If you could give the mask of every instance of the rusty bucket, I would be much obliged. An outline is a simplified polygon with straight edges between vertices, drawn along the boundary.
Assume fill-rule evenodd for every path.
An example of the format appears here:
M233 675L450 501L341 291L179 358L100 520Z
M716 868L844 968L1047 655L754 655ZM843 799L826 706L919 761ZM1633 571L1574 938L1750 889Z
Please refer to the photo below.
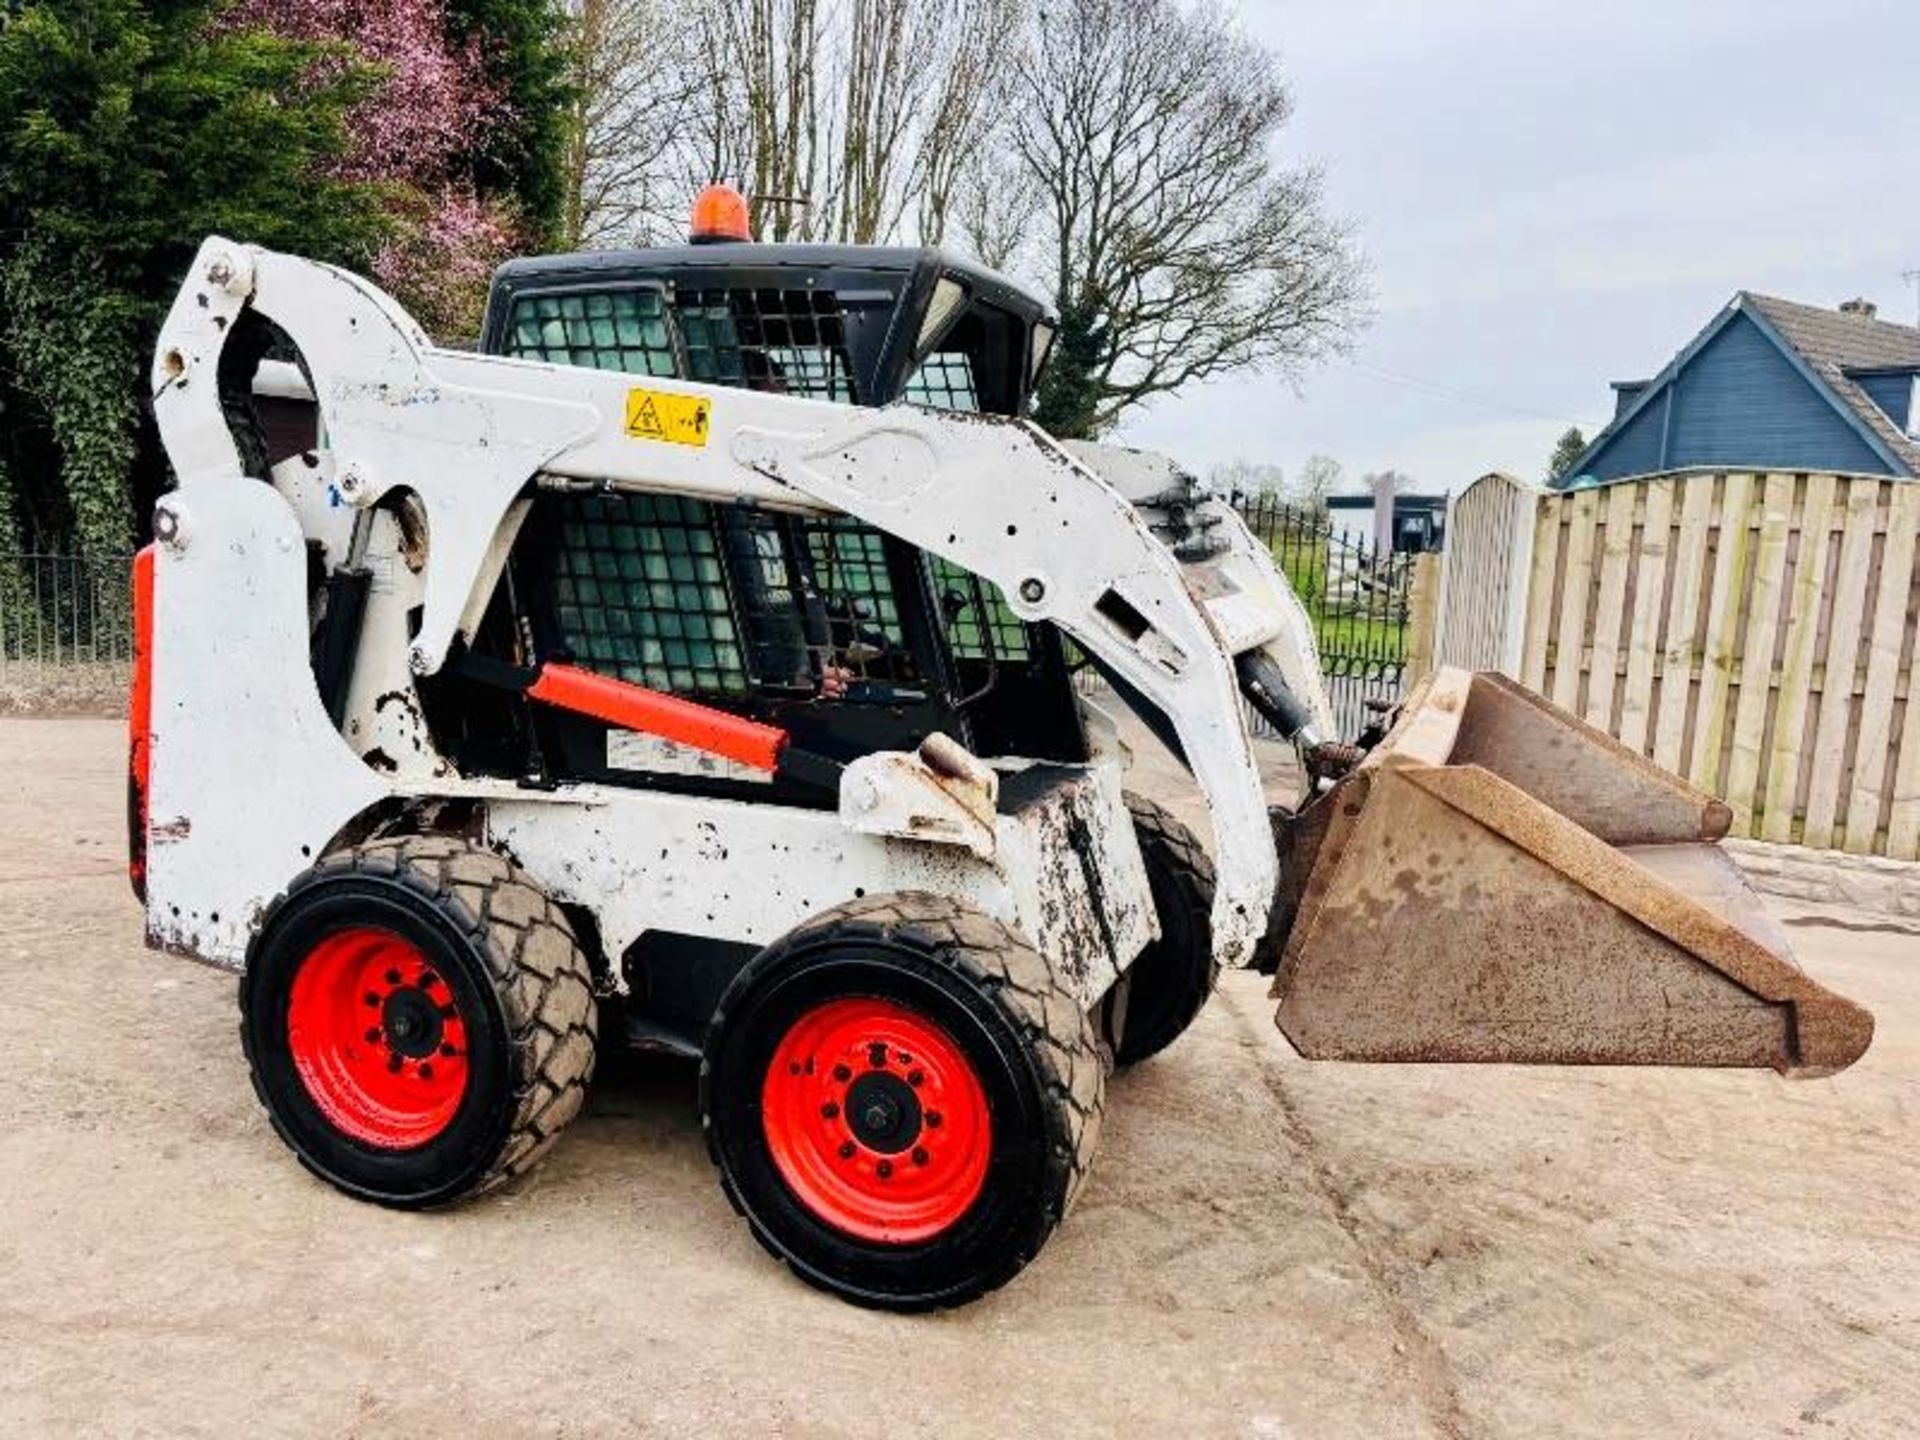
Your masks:
M1441 669L1408 701L1392 731L1355 770L1284 829L1283 869L1301 879L1274 987L1280 1028L1303 1057L1351 1060L1765 1066L1797 1076L1832 1073L1859 1058L1873 1035L1871 1014L1813 981L1793 960L1787 940L1719 844L1731 820L1729 809L1532 692L1496 674Z

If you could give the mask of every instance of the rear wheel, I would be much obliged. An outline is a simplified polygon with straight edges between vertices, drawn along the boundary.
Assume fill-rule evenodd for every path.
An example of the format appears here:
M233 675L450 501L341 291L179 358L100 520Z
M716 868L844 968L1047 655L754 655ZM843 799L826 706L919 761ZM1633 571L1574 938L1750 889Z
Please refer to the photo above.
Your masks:
M1163 808L1137 795L1127 795L1161 933L1136 959L1096 1008L1101 1035L1113 1052L1117 1067L1131 1066L1160 1052L1183 1034L1204 1007L1218 984L1219 966L1214 956L1211 930L1214 872L1210 858L1191 831Z
M725 1190L763 1245L808 1282L865 1305L908 1311L960 1304L1002 1284L1032 1259L1068 1208L1092 1158L1101 1115L1104 1075L1096 1038L1083 1011L1034 950L1005 927L950 900L922 893L857 901L815 918L759 954L733 982L710 1027L702 1072L702 1113Z
M313 1173L357 1197L404 1208L444 1203L484 1190L533 1166L580 1107L594 1063L597 1020L588 965L564 915L509 863L456 837L419 836L371 844L327 857L293 884L267 915L241 983L242 1037L257 1092L279 1134Z

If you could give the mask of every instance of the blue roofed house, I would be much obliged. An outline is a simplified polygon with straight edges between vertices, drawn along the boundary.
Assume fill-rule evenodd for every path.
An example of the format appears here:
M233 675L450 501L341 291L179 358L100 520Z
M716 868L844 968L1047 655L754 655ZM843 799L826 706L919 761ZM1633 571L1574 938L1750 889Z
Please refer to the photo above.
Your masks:
M1559 488L1693 468L1815 471L1920 478L1920 328L1884 322L1865 300L1824 309L1742 291L1656 376L1650 380L1615 383L1616 415L1559 482Z

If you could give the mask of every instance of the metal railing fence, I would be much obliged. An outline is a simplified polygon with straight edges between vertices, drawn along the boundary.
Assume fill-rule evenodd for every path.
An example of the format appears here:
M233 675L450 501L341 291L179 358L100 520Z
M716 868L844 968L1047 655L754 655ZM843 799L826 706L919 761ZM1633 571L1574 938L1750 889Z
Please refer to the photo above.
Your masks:
M1350 740L1369 723L1369 701L1397 702L1401 697L1409 655L1414 556L1387 551L1334 529L1325 515L1261 496L1241 502L1238 509L1249 530L1267 546L1314 622L1321 663L1339 739Z
M31 666L129 665L132 651L130 557L93 557L27 552L0 555L0 667Z
M1242 502L1238 509L1255 536L1268 546L1313 619L1339 738L1352 738L1368 723L1368 701L1399 699L1408 661L1412 557L1387 553L1333 529L1324 516L1261 497ZM0 553L0 667L127 666L132 659L130 557L84 557L40 552ZM1263 735L1269 728L1250 712L1249 717Z

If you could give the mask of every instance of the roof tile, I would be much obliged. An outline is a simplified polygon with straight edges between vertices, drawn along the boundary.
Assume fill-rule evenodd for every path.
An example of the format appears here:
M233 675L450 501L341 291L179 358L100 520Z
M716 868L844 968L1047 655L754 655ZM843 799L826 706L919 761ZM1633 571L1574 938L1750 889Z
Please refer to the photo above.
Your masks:
M1877 369L1920 368L1920 328L1742 291L1737 301L1760 314L1876 436L1905 463L1911 473L1920 476L1920 444L1901 432L1846 372Z

